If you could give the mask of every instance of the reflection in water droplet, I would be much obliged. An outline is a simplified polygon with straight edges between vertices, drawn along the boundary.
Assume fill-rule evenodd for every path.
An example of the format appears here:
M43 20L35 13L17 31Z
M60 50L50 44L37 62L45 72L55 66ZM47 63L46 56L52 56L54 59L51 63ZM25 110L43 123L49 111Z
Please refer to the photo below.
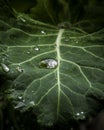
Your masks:
M22 102L20 102L13 108L17 109L25 106L26 105Z
M3 71L8 72L10 71L9 67L6 65L2 63L1 65L3 70Z
M31 105L35 105L34 101L31 101L30 103Z
M39 51L39 47L35 47L34 49L35 51Z
M41 32L42 34L46 34L46 33L43 29Z
M16 69L18 72L23 72L23 70L21 66L17 66Z
M53 69L51 68L56 68L58 64L56 60L52 59L44 59L46 60L42 60L39 64L40 67L44 68Z

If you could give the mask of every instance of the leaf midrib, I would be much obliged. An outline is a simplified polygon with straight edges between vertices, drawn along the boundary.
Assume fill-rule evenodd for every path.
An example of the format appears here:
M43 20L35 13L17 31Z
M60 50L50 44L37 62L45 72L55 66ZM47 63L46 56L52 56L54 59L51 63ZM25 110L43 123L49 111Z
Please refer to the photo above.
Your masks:
M60 29L55 43L56 43L56 46L57 58L58 65L57 70L57 78L58 92L58 97L57 110L57 117L58 117L60 105L60 92L61 88L60 84L61 86L60 81L60 62L61 58L60 47L62 35L64 33L64 29Z

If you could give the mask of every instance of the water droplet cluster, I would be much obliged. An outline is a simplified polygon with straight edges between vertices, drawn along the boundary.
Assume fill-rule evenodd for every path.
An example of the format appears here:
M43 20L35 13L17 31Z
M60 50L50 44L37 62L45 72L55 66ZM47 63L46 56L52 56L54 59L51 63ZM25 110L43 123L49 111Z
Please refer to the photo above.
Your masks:
M81 112L77 112L75 115L76 120L77 119L81 119L82 120L86 118L85 115L85 114L82 110Z

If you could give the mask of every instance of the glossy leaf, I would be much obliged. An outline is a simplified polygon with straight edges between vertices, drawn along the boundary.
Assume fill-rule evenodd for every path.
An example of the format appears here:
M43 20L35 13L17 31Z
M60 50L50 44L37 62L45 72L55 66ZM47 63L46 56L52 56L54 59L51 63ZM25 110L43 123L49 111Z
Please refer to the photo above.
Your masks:
M51 125L57 121L68 121L71 119L79 119L84 120L89 113L94 111L99 108L100 104L99 100L104 100L104 52L104 29L98 31L93 33L89 34L77 28L71 29L63 29L46 24L34 20L24 15L17 17L17 20L13 19L12 18L12 22L7 23L1 20L0 23L1 28L0 35L0 60L1 64L0 69L0 74L7 77L7 80L12 81L8 84L6 84L8 88L4 93L8 93L7 97L14 105L14 109L26 110L32 107L37 115L38 122L44 125Z

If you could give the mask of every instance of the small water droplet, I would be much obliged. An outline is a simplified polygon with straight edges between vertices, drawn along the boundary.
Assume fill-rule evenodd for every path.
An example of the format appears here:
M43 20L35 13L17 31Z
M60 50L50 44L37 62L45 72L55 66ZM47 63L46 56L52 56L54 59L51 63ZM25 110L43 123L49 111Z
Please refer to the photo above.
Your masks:
M82 111L77 113L76 114L75 118L80 119L82 120L86 118L85 115L86 114Z
M22 96L20 96L17 98L21 100L22 98Z
M20 17L19 15L17 19L20 20L25 23L26 21L20 14Z
M83 110L82 112L81 110L81 114L84 114Z
M34 101L30 101L31 106L32 105L35 105Z
M23 70L21 66L17 66L16 69L18 72L23 72Z
M42 121L39 119L36 121L41 124Z
M41 32L42 34L46 34L46 33L43 29Z
M53 123L52 122L48 122L47 125L48 126L53 126Z
M25 102L25 99L23 99L23 102Z
M10 70L8 66L2 63L1 65L3 70L6 72L9 72Z
M78 41L75 42L78 43Z
M63 41L68 42L70 40L67 38Z
M56 60L54 59L44 59L46 60L42 60L39 64L40 67L45 68L51 69L56 68L58 64Z
M35 51L39 51L39 47L35 47L34 49Z
M13 108L17 109L25 106L26 105L22 102L20 102Z
M28 52L27 50L27 54L30 54L29 50Z
M81 115L79 114L81 113L76 113L77 116Z
M21 18L22 23L23 22L25 22L27 21L23 18Z

